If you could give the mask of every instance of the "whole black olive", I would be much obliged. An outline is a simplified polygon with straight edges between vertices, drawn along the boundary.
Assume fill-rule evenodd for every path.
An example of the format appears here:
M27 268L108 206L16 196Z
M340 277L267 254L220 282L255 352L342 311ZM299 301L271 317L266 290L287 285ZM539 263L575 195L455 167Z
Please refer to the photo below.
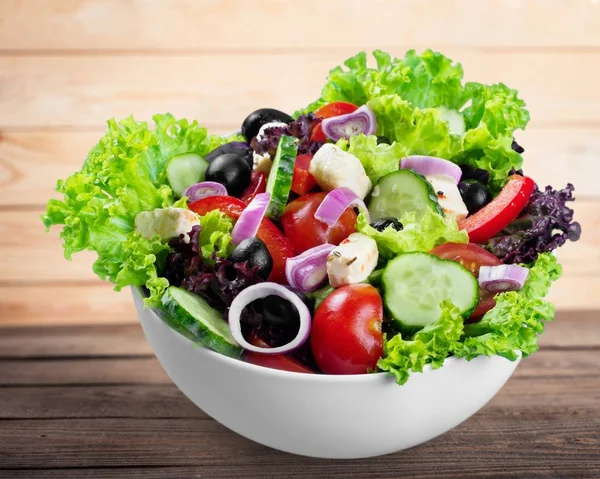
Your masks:
M377 136L377 144L391 144L391 141L385 136Z
M288 114L278 110L270 108L263 108L255 111L248 115L242 124L241 131L248 141L252 140L258 133L260 129L264 124L274 122L280 122L288 124L293 121L293 118Z
M239 263L246 262L250 268L258 267L257 273L259 277L266 280L271 272L273 267L273 260L266 246L263 241L256 237L252 237L244 240L238 244L227 259L234 263Z
M483 184L487 185L489 178L489 172L486 170L480 168L476 168L468 165L460 165L462 173L461 180L464 181L471 180L475 180Z
M299 313L297 309L290 301L275 295L270 295L263 298L262 306L263 308L262 313L264 322L272 326L293 329L296 333L300 325Z
M223 184L226 188L229 195L236 197L240 195L250 183L251 169L245 159L237 153L227 153L214 158L207 168L205 176L205 181L213 181Z
M461 181L458 186L461 196L470 214L474 214L486 205L491 202L492 196L488 188L484 185L474 180L468 181Z
M245 142L231 142L222 145L218 147L212 151L204 157L207 162L211 163L214 159L223 154L231 153L235 153L243 157L248 164L251 169L253 166L253 151L249 144Z
M383 232L386 228L391 226L395 231L402 231L403 227L402 223L395 217L384 217L373 221L370 226L379 231Z

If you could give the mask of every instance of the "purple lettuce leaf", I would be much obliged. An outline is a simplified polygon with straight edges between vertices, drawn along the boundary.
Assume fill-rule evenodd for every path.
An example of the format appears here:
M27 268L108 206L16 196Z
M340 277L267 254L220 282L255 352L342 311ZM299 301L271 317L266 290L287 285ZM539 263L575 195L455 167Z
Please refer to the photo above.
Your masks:
M261 136L260 141L256 137L251 140L250 145L257 154L263 155L267 153L273 158L282 135L292 136L300 140L298 147L298 154L310 154L314 155L323 143L310 140L313 130L323 119L317 118L312 112L305 115L302 115L297 119L286 126L266 128Z
M498 257L505 263L531 263L542 253L552 251L566 243L567 240L576 241L581 237L581 225L573 220L573 210L566 206L567 202L574 201L573 195L574 187L570 182L563 190L554 190L551 186L547 186L543 191L536 186L526 206L517 219L511 223L485 245L486 249Z

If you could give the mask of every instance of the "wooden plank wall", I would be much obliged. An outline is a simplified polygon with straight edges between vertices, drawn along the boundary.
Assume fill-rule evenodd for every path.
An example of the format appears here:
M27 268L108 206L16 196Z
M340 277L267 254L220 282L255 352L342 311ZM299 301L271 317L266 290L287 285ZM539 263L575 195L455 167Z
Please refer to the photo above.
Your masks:
M197 119L216 133L235 130L248 112L267 105L290 111L316 98L328 70L359 50L385 49L398 56L408 49L434 48L462 62L469 80L506 83L520 91L532 112L531 126L517 137L526 149L526 171L542 183L563 186L569 180L577 186L576 216L585 230L580 243L568 245L559 252L566 274L551 294L559 309L600 309L600 195L597 178L600 171L600 3L593 0L373 0L369 2L354 0L197 0L1 0L0 9L0 324L20 324L102 322L113 323L135 321L128 292L112 293L110 285L100 283L91 272L92 254L83 254L70 263L63 260L57 230L45 235L39 217L45 201L53 195L54 181L78 169L86 153L102 133L106 118L133 115L146 121L157 111Z

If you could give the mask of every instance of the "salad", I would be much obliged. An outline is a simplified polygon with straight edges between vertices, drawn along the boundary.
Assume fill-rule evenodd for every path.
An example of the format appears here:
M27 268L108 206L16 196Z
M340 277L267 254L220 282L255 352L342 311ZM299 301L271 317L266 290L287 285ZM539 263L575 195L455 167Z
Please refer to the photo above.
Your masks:
M554 306L545 299L551 284L562 272L553 251L568 240L578 241L582 229L572 218L573 184L560 189L537 184L522 167L524 149L515 141L514 131L525 128L530 116L517 92L502 84L463 83L463 67L441 54L428 50L419 55L410 50L402 59L377 50L371 67L364 51L331 70L318 100L292 114L262 107L245 118L238 133L223 137L210 134L196 123L164 114L155 115L153 128L130 117L121 121L109 120L107 132L91 150L80 170L56 185L63 198L50 200L42 219L47 228L61 224L66 258L85 249L98 253L93 268L98 277L112 281L118 290L126 286L140 287L147 307L157 309L174 329L206 348L262 366L298 372L333 374L392 373L400 385L426 365L439 368L449 356L471 359L480 355L499 355L511 360L537 351L537 338L554 314Z

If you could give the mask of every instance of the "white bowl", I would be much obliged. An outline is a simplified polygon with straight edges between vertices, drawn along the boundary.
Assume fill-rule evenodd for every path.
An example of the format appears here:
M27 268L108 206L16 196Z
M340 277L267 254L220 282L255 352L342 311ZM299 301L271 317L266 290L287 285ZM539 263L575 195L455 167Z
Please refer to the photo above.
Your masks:
M290 453L321 458L342 459L373 457L406 449L441 435L459 424L475 413L495 395L513 373L518 364L497 356L477 358L469 362L463 359L448 358L441 369L426 368L422 373L414 373L405 385L399 387L390 375L384 373L347 376L316 375L287 372L265 368L227 357L198 346L171 328L152 310L144 309L140 292L134 288L133 294L137 312L147 339L163 368L178 388L207 414L226 427L245 437L264 445Z

